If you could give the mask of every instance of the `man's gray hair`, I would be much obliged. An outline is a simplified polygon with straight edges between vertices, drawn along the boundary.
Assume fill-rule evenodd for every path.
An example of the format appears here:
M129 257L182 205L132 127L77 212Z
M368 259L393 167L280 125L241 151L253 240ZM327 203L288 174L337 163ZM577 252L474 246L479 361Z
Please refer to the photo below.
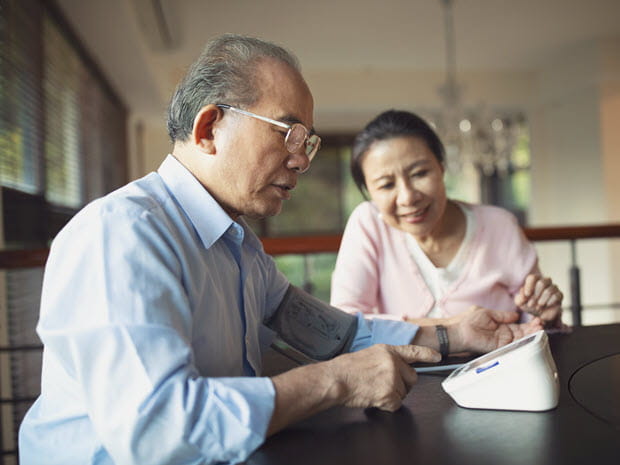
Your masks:
M255 81L256 63L263 58L273 58L281 61L300 72L299 60L291 52L277 45L260 39L232 34L225 34L210 41L197 61L193 63L173 94L168 110L167 125L169 135L172 142L188 140L191 134L195 116L204 105L222 103L241 107L253 105L260 97L260 91Z

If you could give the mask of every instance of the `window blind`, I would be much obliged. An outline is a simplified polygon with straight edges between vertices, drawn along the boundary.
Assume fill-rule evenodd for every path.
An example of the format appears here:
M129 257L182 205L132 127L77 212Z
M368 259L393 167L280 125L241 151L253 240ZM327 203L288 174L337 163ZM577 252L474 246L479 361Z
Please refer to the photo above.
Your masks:
M75 211L92 199L103 195L127 182L126 113L125 107L102 76L100 71L83 49L58 12L47 2L39 0L0 0L0 185L34 195L42 195L49 208L64 207ZM46 215L30 212L45 222Z
M41 84L42 70L41 25L42 18L41 9L34 7L39 3L35 0L0 0L0 184L18 189L25 192L36 193L41 190L42 124L42 89Z

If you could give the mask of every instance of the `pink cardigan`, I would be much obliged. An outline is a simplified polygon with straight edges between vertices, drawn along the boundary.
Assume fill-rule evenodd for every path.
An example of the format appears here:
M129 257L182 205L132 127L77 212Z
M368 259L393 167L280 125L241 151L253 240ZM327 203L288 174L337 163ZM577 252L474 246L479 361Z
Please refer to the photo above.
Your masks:
M406 241L406 233L389 226L380 218L377 208L370 202L364 202L355 209L347 222L332 278L331 293L331 304L349 312L379 313L385 316L399 319L404 316L423 317L434 307L434 299L409 251ZM474 304L488 308L508 311L517 309L512 298L523 283L526 276L537 265L537 256L533 246L524 235L515 218L509 211L493 206L463 204L465 208L472 208L475 220L475 228L470 247L465 252L465 266L460 277L453 283L439 303L441 316L448 317L467 310Z

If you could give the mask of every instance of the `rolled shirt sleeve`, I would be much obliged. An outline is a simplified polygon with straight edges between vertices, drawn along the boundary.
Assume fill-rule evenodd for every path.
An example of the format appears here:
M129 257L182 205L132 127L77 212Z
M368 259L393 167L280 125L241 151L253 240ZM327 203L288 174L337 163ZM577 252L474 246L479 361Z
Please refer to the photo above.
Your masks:
M354 352L371 346L380 343L394 345L402 345L411 344L416 334L419 327L416 325L394 320L372 319L365 318L363 314L357 313L358 322L357 333L349 351Z

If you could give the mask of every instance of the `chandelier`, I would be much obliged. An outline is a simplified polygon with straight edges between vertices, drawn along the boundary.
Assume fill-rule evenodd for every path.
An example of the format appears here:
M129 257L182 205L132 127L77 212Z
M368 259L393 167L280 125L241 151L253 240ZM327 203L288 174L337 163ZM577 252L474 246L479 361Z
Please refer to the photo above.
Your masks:
M442 109L435 119L437 131L445 146L447 168L454 173L460 173L466 163L472 165L484 176L505 175L510 172L512 156L519 139L519 132L523 126L524 118L522 114L513 112L501 114L493 111L486 105L480 105L476 108L464 109L461 98L461 89L456 78L456 53L453 14L453 0L440 0L444 11L444 16L446 55L446 81L438 90L443 102Z

